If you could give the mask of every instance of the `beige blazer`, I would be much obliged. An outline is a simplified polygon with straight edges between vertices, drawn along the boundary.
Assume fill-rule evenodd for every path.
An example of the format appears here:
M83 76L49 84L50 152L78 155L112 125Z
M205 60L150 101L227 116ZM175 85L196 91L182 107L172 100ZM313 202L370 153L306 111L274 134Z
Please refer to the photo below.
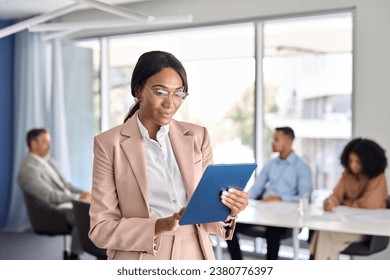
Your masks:
M99 247L108 249L107 253L109 259L141 259L143 254L150 254L155 255L159 248L159 238L154 238L154 229L156 220L149 217L149 207L148 182L144 146L144 141L140 133L137 122L137 118L134 116L124 124L109 130L95 137L94 142L94 153L92 199L90 211L91 225L89 236L92 241ZM176 159L182 175L187 197L191 196L205 169L212 161L212 152L208 135L206 128L193 124L172 120L169 131L169 136ZM235 224L231 229L225 230L220 223L210 223L196 226L200 245L206 259L213 259L214 255L208 233L213 233L227 239L231 238Z

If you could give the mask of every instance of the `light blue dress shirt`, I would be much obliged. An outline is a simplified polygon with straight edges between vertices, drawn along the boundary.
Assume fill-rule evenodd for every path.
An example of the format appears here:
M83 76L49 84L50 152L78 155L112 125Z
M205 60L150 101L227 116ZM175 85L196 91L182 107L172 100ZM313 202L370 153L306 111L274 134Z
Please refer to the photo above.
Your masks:
M268 162L264 167L255 182L253 186L249 191L250 198L255 199L264 191L263 198L272 195L280 196L283 201L298 201L300 195L306 193L310 196L312 189L312 183L310 167L300 158L293 152L284 160L283 160L278 157Z

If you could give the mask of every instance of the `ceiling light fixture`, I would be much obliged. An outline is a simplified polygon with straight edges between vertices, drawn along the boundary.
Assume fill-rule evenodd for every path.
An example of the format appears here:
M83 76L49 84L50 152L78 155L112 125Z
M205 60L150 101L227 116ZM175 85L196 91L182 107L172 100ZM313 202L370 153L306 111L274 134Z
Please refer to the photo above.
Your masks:
M155 25L172 24L189 23L193 21L193 16L191 15L156 17L152 16L125 8L95 0L71 0L78 3L44 14L28 19L4 28L0 30L0 38L16 33L27 28L31 32L52 32L52 34L47 34L43 35L46 41L51 39L49 38L56 38L76 32L87 29L119 28L144 25ZM121 20L88 21L74 22L58 22L42 24L42 23L55 18L74 11L85 5L92 7L99 10L125 18Z
M71 12L79 8L81 4L77 3L58 9L51 12L47 13L28 19L7 27L0 29L0 38L6 37L7 36L18 32L40 23L44 22L63 15Z

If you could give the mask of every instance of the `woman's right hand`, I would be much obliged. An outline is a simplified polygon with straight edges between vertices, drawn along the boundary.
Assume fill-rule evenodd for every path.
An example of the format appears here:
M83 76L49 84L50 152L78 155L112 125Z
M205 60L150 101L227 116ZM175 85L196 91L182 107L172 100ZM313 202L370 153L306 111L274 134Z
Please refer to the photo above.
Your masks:
M330 198L329 198L324 201L324 205L323 206L325 211L333 211L335 209L335 205L332 199Z
M179 212L174 213L173 215L169 217L163 218L157 220L155 226L155 236L157 236L165 232L172 231L176 230L179 226L179 221L185 209L184 207L182 208L181 208Z

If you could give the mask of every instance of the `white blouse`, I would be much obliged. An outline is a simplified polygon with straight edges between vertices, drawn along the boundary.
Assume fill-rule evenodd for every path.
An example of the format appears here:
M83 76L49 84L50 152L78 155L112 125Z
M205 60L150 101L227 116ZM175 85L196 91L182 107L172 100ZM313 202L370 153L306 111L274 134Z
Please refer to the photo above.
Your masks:
M162 218L167 217L178 211L187 204L187 197L181 174L174 154L172 148L170 140L168 135L169 131L169 125L162 126L157 134L157 141L151 139L148 132L139 119L138 114L137 115L137 122L142 136L143 136L145 143L145 152L147 168L147 175L149 195L149 212L151 218Z

